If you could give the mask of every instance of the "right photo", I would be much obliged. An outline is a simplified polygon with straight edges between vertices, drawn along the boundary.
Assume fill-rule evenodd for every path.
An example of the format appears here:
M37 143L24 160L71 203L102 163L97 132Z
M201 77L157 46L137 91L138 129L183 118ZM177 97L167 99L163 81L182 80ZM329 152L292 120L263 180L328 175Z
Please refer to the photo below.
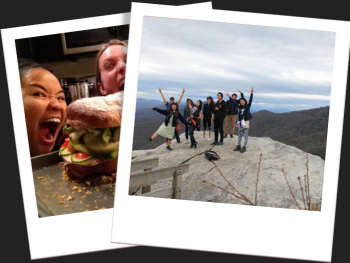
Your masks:
M178 19L145 16L143 21L135 120L133 141L129 195L196 201L318 211L322 210L322 195L332 80L336 33L332 32Z

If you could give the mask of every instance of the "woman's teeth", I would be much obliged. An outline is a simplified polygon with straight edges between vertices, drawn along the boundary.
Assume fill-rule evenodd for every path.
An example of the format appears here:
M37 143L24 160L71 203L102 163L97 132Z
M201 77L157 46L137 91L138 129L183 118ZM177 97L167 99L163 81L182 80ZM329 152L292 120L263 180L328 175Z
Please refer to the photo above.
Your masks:
M44 122L53 122L60 123L60 119L58 118L50 118Z

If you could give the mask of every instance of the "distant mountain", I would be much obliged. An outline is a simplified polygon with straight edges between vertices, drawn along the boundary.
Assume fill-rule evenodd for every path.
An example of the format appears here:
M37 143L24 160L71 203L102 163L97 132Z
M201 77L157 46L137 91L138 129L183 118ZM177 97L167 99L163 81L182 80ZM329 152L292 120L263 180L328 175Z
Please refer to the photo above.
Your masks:
M252 114L253 117L250 123L249 135L256 137L269 137L274 140L293 146L305 151L307 150L311 153L319 156L325 160L325 156L329 111L329 107L321 107L308 110L294 111L283 113L275 113L265 110L261 110ZM151 110L137 110L136 113L134 135L133 146L133 150L149 149L164 143L165 138L157 138L151 145L147 143L147 139L157 130L163 121L165 116ZM184 106L180 106L180 112L183 113ZM181 127L180 134L184 132L184 126ZM235 136L234 140L237 140L237 130L235 130ZM164 104L159 107L165 109Z
M270 112L277 113L283 113L290 112L290 110L289 109L281 108L276 108L268 109L257 106L253 104L252 104L251 108L251 112L253 113L258 112L264 110L266 110Z

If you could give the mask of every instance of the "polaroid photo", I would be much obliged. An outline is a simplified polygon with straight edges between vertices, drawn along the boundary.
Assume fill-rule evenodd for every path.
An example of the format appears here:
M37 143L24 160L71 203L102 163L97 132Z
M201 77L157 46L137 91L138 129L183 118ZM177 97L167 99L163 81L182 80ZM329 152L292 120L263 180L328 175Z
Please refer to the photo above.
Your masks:
M172 7L133 3L132 8L129 52L124 95L124 116L122 121L120 149L123 153L119 160L114 212L111 241L119 243L284 258L323 261L331 261L343 121L349 53L350 26L349 22L214 10L197 13L176 10Z
M76 177L70 176L63 165L63 159L69 156L72 163L74 158L80 163L87 155L71 153L79 150L69 148L60 129L63 129L66 106L85 97L103 96L101 87L98 83L95 72L96 56L102 45L112 39L120 39L118 46L124 52L122 58L126 57L129 29L130 13L113 15L6 29L1 29L16 143L31 257L35 259L128 247L130 245L114 244L110 242L111 221L114 199L116 169L115 162L117 157L111 156L114 170L102 175L79 178L82 170L75 170ZM211 1L178 8L201 9L211 9ZM122 93L118 92L118 102L122 101ZM83 169L84 173L98 165ZM28 93L23 92L23 88L24 84ZM75 242L78 235L80 242ZM41 63L38 66L33 61ZM126 60L123 63L125 71ZM99 146L93 143L89 146ZM118 86L118 91L123 89ZM86 162L90 162L89 156Z

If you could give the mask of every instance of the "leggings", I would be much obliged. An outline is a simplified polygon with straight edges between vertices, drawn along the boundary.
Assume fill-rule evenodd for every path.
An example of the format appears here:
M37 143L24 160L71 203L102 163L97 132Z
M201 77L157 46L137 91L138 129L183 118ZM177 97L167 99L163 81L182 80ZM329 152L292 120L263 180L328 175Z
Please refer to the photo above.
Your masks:
M188 138L189 128L186 123L185 128L185 133L186 141Z
M248 140L248 133L249 129L245 128L242 128L238 127L238 145L241 145L241 141L243 134L244 136L244 148L247 144Z

